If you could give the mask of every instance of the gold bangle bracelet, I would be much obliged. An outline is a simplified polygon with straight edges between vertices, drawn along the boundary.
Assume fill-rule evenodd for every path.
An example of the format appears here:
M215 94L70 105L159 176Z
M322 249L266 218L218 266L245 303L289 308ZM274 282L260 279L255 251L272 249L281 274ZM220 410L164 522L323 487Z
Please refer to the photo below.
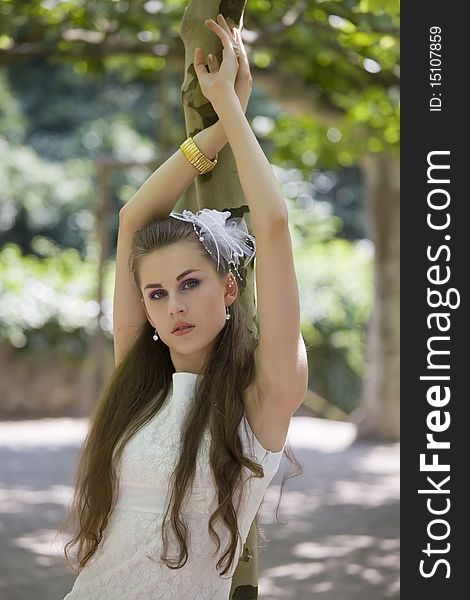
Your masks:
M204 174L212 170L216 166L218 159L218 154L211 160L209 159L202 153L193 140L192 137L188 137L180 146L180 148L190 163L198 170L200 174Z

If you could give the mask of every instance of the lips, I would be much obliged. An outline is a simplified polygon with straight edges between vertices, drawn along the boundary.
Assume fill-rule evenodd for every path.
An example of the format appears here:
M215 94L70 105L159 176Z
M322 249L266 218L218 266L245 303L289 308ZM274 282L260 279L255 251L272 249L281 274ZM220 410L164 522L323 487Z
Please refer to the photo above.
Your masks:
M181 322L182 323L178 323L172 333L180 333L187 330L194 328L194 325L193 325L189 323Z
M190 327L186 327L186 328L174 331L173 334L176 336L182 336L187 335L192 332L192 330L196 327L192 326Z

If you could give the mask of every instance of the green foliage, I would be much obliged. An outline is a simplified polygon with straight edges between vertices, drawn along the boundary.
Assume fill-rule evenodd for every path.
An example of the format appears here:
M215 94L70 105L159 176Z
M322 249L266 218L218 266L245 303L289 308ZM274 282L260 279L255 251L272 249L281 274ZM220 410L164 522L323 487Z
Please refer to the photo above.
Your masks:
M92 236L96 198L96 171L92 160L104 155L124 160L146 160L160 154L158 135L170 122L175 144L183 135L181 109L162 121L155 89L160 90L161 72L184 58L179 29L187 0L150 1L94 1L13 0L0 3L0 61L9 67L0 72L0 230L8 244L0 250L0 337L26 351L52 347L69 352L84 353L97 320L98 308L95 298L97 252ZM315 0L297 5L285 0L254 0L247 4L244 21L255 86L250 105L254 128L275 169L288 205L302 309L302 331L310 350L310 386L348 412L357 404L364 367L364 340L372 296L372 249L366 240L350 242L337 237L345 234L344 223L362 197L362 187L350 182L335 186L332 182L352 170L366 152L399 153L399 4L394 0ZM150 172L138 167L112 175L113 201L116 207L129 198ZM279 109L291 81L296 85L304 113L289 114ZM256 89L256 77L261 71L280 83L278 94L268 99ZM111 336L112 261L107 267L105 317L99 325ZM175 108L179 100L180 73L169 75ZM333 215L335 201L345 209ZM351 226L353 239L359 229Z
M77 159L56 163L41 159L31 147L12 144L0 138L0 145L2 149L2 159L0 163L0 185L1 193L0 220L0 231L4 231L4 241L16 242L29 251L31 235L40 233L56 239L63 246L74 246L83 248L94 223L94 217L91 208L95 192L92 183L92 166L90 162Z
M332 203L317 199L315 191L302 209L299 201L305 194L304 181L300 180L288 189L289 182L283 184L283 193L292 196L286 198L300 296L302 332L309 351L309 387L348 413L356 407L360 397L361 381L363 375L365 346L364 333L370 311L372 291L372 244L366 239L350 242L337 237L343 226L341 219L332 214Z
M315 210L303 211L291 207L290 216L301 308L302 332L309 351L310 387L347 412L353 411L359 401L362 378L364 374L365 332L371 310L372 298L373 246L367 239L350 242L336 238L326 241L320 236L314 242L311 233L319 230ZM303 243L304 239L310 239L310 243ZM293 220L291 214L297 212Z
M312 116L295 116L282 112L278 114L271 132L267 136L276 149L272 158L280 163L289 162L301 165L305 171L309 169L309 156L314 155L321 158L322 164L327 168L347 167L358 163L363 155L368 152L380 153L387 152L398 157L399 149L400 116L398 90L394 87L388 90L378 87L369 89L354 101L349 102L343 117L333 126L322 125Z
M325 153L329 165L338 157L341 166L354 164L363 152L398 152L399 114L398 110L399 70L399 2L395 0L312 0L298 6L285 0L254 0L246 5L244 24L249 33L246 43L253 67L255 84L257 68L281 79L281 87L289 87L289 79L304 89L298 94L310 98L312 107L309 137L317 154ZM136 0L132 2L100 0L93 2L72 1L50 2L36 0L26 3L16 0L0 4L0 62L11 64L40 56L50 56L51 60L72 62L76 74L101 78L111 73L118 75L122 84L134 81L157 81L162 70L168 67L168 56L182 64L184 49L178 34L187 0L157 1ZM325 119L318 114L330 114ZM26 47L32 54L23 53Z
M21 141L24 135L25 119L18 100L14 95L11 90L7 80L7 74L6 70L0 70L0 131L10 139L14 141ZM6 149L0 148L2 155Z
M158 112L156 104L155 87L138 80L122 85L119 76L108 73L98 79L91 76L78 73L69 65L54 65L43 60L37 60L32 64L22 64L3 72L7 75L0 79L0 95L11 95L21 107L21 116L23 124L23 135L20 141L33 147L42 157L61 162L69 158L94 158L105 155L121 156L127 148L127 155L133 149L135 160L143 160L150 155L150 148L155 146L154 134ZM7 128L1 128L0 134L11 142L15 142ZM10 109L7 123L12 121L12 109ZM44 79L48 81L47 94L43 84Z
M0 340L5 340L15 347L34 352L50 349L82 355L86 349L96 324L99 307L96 301L96 286L97 260L90 257L86 260L82 260L77 250L73 249L60 250L54 243L38 235L33 241L33 245L39 256L23 255L19 247L14 244L7 244L0 251ZM111 332L111 303L108 299L103 306L104 317L99 325L107 332ZM112 292L113 271L111 264L107 271L105 285L108 298Z
M26 3L19 0L0 3L0 60L11 64L10 57L17 61L17 48L24 47L40 49L38 55L49 55L74 64L78 73L99 76L110 70L121 70L123 81L139 73L143 79L154 76L155 69L160 70L166 65L165 59L157 54L166 53L165 44L158 45L164 36L166 42L175 43L178 36L179 24L186 4L186 0L158 1L136 0L129 2L122 0L95 0L91 2L79 0L54 1L32 0ZM135 57L134 67L130 68L129 54Z
M75 73L67 66L51 66L39 61L35 66L24 65L2 72L0 79L0 97L5 98L4 113L0 113L0 124L6 124L0 131L0 184L0 229L3 243L12 242L20 245L24 252L32 252L31 241L35 235L47 236L63 247L75 247L85 254L89 236L93 233L97 200L97 167L93 160L108 156L120 160L143 161L156 158L160 154L159 145L149 136L149 124L154 132L155 92L138 81L122 89L114 78L108 77L99 85ZM149 170L136 167L112 176L117 195L113 200L117 209L143 182ZM46 93L40 82L45 79L51 84Z
M306 151L314 152L328 169L357 164L366 152L399 154L399 2L312 2L291 27L281 28L275 35L269 33L268 17L248 11L247 23L252 16L256 23L255 30L260 31L258 53L262 52L264 68L280 79L280 97L293 83L302 99L303 114L279 113L270 136L278 149L273 158L281 163L289 161L301 164ZM310 101L311 111L306 108Z

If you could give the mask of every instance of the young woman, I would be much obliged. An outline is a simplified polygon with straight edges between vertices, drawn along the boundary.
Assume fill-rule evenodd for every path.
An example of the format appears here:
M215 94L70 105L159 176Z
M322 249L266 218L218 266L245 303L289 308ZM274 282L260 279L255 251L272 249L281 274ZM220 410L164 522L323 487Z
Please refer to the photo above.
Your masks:
M195 50L194 65L202 91L219 116L219 122L190 138L147 180L120 212L114 297L114 336L116 368L93 413L90 430L81 452L72 512L77 533L65 548L76 545L80 573L66 600L169 599L193 600L228 599L232 577L249 530L284 452L290 419L303 400L308 386L306 350L300 331L300 310L287 210L271 168L244 115L251 89L251 74L239 31L229 29L222 15L205 23L223 42L223 60L210 59L208 72L201 49ZM215 168L212 158L229 141L250 212L255 238L248 233L242 219L227 219L231 213L214 210L171 212L179 197L199 173ZM255 255L259 338L254 339L247 326L247 318L239 300L243 269Z

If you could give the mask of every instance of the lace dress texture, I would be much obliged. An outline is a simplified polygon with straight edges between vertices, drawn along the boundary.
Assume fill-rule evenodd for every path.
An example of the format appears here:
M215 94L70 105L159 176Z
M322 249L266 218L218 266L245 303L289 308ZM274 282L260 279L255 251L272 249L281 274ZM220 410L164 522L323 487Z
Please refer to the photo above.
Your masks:
M234 501L240 537L233 567L222 576L215 566L225 551L230 538L227 528L218 521L213 524L220 538L219 552L207 529L209 517L217 507L216 489L209 463L210 433L206 430L196 461L196 471L192 493L188 493L184 516L189 531L187 563L181 569L171 569L158 561L162 547L161 526L166 506L170 475L177 463L180 451L181 426L194 392L198 374L175 371L167 400L161 410L127 442L118 466L119 482L119 493L116 505L111 514L100 546L76 579L73 588L62 600L228 600L231 582L252 523L269 484L278 470L284 447L278 452L267 451L256 438L245 415L241 422L239 430L245 454L252 457L264 467L264 478L254 477L245 483L243 495ZM171 526L167 528L170 544L170 555L176 557L179 546L172 544L175 538ZM245 480L252 472L243 466Z

